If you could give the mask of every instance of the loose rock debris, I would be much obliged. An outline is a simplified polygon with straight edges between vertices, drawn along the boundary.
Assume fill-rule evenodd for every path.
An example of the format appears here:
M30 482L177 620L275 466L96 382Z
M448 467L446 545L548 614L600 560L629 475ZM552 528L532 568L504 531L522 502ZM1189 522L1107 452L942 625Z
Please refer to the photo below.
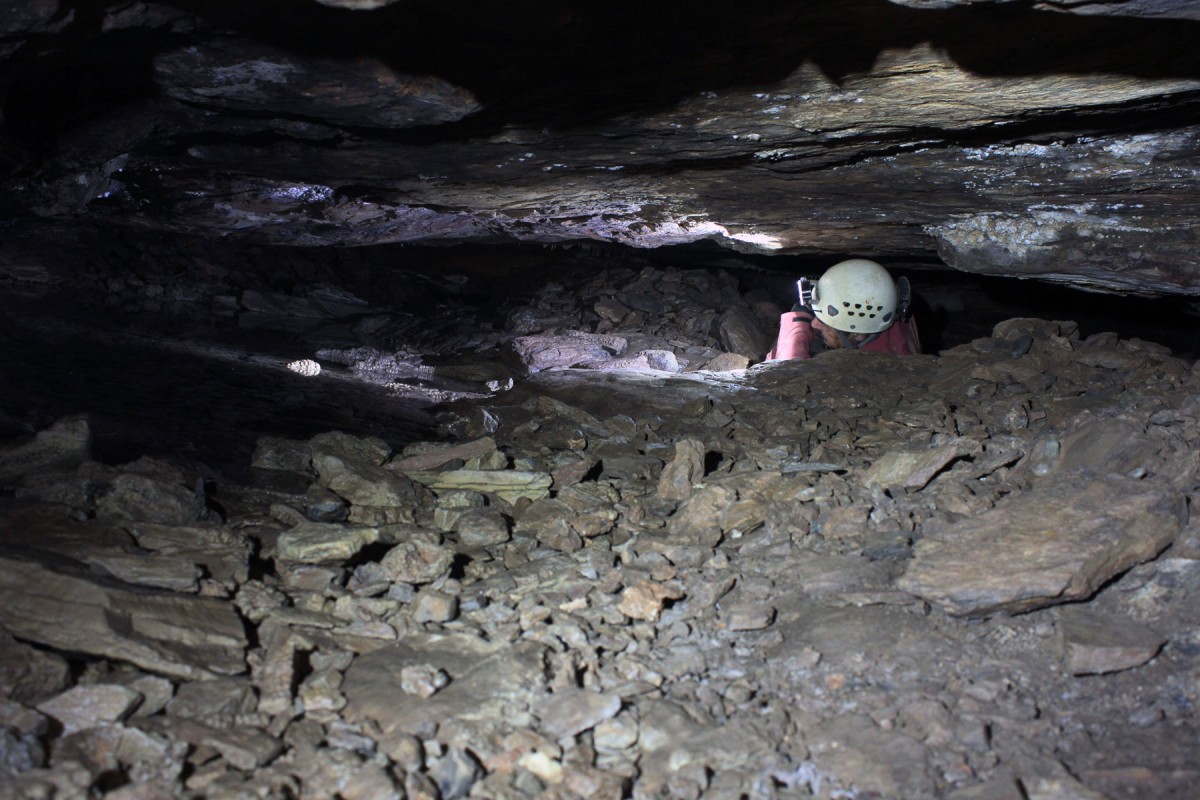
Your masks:
M715 348L677 351L658 341L616 345L613 332L647 302L633 291L595 300L599 334L538 343L537 306L524 310L526 375L506 392L469 392L442 410L447 441L421 441L396 452L380 439L331 432L303 440L264 436L256 446L254 482L206 484L181 467L147 458L115 467L91 461L87 419L67 418L0 453L0 641L0 784L11 797L590 798L938 798L1190 797L1200 779L1196 702L1200 702L1200 547L1191 509L1200 483L1200 369L1147 342L1079 333L1073 323L1012 319L989 336L934 356L903 358L839 352L725 373L689 367L722 362ZM694 325L724 320L726 347L753 328L744 317L712 314Z

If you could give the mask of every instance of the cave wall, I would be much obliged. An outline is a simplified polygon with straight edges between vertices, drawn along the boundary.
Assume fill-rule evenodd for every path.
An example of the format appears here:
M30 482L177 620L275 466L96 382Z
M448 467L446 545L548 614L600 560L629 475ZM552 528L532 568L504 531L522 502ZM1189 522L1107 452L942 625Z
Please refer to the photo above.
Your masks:
M1148 0L1100 4L865 0L796 2L555 4L536 0L498 5L361 0L146 3L41 0L0 4L1 221L10 235L38 220L142 228L299 246L593 240L645 248L710 240L742 253L822 255L856 254L1145 295L1200 294L1197 221L1200 167L1200 18L1192 3ZM0 264L16 259L0 246Z

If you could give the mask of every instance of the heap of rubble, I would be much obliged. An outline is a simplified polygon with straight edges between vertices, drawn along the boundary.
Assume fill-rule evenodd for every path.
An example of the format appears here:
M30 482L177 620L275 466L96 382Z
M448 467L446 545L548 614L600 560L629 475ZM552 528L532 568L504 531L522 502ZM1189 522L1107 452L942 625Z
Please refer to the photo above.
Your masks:
M218 482L157 458L114 466L93 461L88 420L68 417L0 453L0 737L0 782L20 797L568 798L731 797L1184 798L1198 782L1195 661L1200 655L1200 529L1188 516L1200 485L1200 368L1149 342L1079 332L1073 323L1018 319L938 356L893 357L833 351L810 361L746 365L766 350L755 302L721 289L726 312L687 299L691 277L674 277L675 308L651 306L635 277L619 292L590 295L564 319L560 302L531 303L488 345L522 355L511 390L475 392L443 409L444 438L394 449L381 439L339 433L258 439L252 482ZM551 338L579 343L588 359L549 357ZM695 333L681 345L646 320ZM759 331L752 344L733 344L746 329Z

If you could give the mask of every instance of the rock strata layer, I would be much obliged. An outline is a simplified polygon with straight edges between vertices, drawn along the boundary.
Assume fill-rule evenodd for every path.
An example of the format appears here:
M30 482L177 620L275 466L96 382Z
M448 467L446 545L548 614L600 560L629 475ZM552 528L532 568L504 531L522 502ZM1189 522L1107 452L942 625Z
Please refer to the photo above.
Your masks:
M1067 282L1118 293L1198 294L1196 244L1200 71L1194 47L1200 18L1184 0L1142 0L1105 3L840 0L760 3L749 9L702 1L682 14L667 6L610 3L566 10L544 0L484 8L458 0L417 12L401 3L331 0L287 9L287 26L275 0L192 8L100 3L92 15L57 13L55 2L36 3L0 20L0 77L6 108L0 185L11 220L0 238L0 265L25 278L40 274L7 241L28 231L28 216L314 247L399 243L600 241L643 248L704 242L754 254L881 254L973 272ZM722 321L731 352L758 345L735 313ZM613 355L594 344L555 354L531 342L546 362Z

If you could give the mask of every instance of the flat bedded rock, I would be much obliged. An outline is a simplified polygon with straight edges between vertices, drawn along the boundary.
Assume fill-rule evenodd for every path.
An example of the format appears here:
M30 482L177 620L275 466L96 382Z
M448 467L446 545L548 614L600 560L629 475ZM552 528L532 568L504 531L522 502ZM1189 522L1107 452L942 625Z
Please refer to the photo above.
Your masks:
M312 463L317 472L320 484L355 506L412 509L417 503L417 496L412 482L398 473L366 461L353 459L314 448Z
M572 687L568 687L559 690L541 700L535 707L535 711L542 721L542 731L556 739L574 735L590 729L605 720L612 718L620 711L622 704L619 695L598 693Z
M684 499L692 493L694 485L702 480L704 472L705 448L700 441L692 439L675 442L674 457L664 468L660 475L657 490L658 496L667 501L676 502Z
M427 486L435 492L465 490L495 494L509 502L515 502L523 496L534 500L548 496L552 478L547 473L518 470L483 470L460 469L441 472L433 471L416 471L407 473L408 477Z
M276 557L282 560L306 563L317 563L325 561L342 561L351 558L364 547L379 540L379 530L372 527L339 525L341 524L304 522L280 534L276 547Z
M1075 675L1102 674L1121 671L1145 664L1158 653L1166 642L1165 638L1140 622L1110 614L1104 614L1081 607L1067 606L1060 611L1060 631L1068 670Z
M38 710L58 721L61 726L63 735L69 735L77 731L124 720L141 701L141 695L135 690L122 686L110 684L76 686L39 704Z
M831 796L868 796L886 798L912 798L933 796L934 788L925 771L926 749L914 739L895 730L884 730L868 717L858 714L848 714L822 722L821 728L806 735L813 763L825 778L831 790Z
M283 750L283 742L260 729L246 726L227 728L217 728L193 719L170 717L159 717L146 727L170 738L184 741L195 747L206 746L217 752L233 767L243 770L252 770L267 763L276 757Z
M68 417L54 423L25 442L0 448L0 486L12 484L23 476L45 471L71 468L77 466L90 458L92 441L90 427L85 417Z
M0 623L21 639L62 650L127 661L148 670L184 679L210 678L219 674L236 674L244 671L247 642L243 623L232 604L211 598L160 593L128 587L87 574L68 561L52 567L36 560L0 554Z
M492 453L496 451L496 443L490 436L453 445L432 447L426 451L403 455L395 458L387 464L387 469L403 473L417 471L438 469L451 461L458 460L465 461Z
M140 521L170 525L185 525L205 519L207 515L203 497L194 490L155 475L128 472L117 475L112 481L110 489L96 503L96 515L98 519L122 522L127 521Z
M909 570L898 580L899 587L954 615L981 615L999 612L1017 613L1090 596L1109 579L1136 564L1151 559L1172 542L1182 528L1186 513L1181 494L1160 484L1115 477L1096 477L1080 471L1062 474L1028 492L998 503L996 507L975 517L951 525L917 543Z
M960 439L952 443L920 451L897 450L886 453L873 464L863 479L866 484L876 484L885 488L901 487L908 489L920 489L951 462L958 458L980 450L979 444L970 440Z
M248 578L252 542L246 537L225 528L212 526L165 526L148 523L140 523L128 526L128 531L142 548L153 551L160 556L172 556L186 559L203 568L207 577L229 586L243 584Z
M531 374L550 369L560 369L575 366L598 366L625 352L628 342L620 336L589 334L581 331L569 330L560 334L541 334L515 338L512 342L513 351Z
M190 558L140 554L110 554L91 557L87 561L92 567L128 583L180 592L195 592L198 588L198 582L203 572Z
M516 644L490 643L472 637L454 636L411 636L403 641L358 657L347 671L342 689L347 701L346 718L353 721L375 721L385 734L380 743L386 748L388 740L398 740L409 734L421 735L435 725L444 725L451 720L471 722L504 719L514 710L526 708L542 692L545 646L528 640ZM400 692L405 670L414 666L430 667L446 672L450 682L430 698Z
M0 695L26 705L33 705L55 694L67 685L70 677L70 668L67 662L61 657L18 641L4 629L0 627Z

